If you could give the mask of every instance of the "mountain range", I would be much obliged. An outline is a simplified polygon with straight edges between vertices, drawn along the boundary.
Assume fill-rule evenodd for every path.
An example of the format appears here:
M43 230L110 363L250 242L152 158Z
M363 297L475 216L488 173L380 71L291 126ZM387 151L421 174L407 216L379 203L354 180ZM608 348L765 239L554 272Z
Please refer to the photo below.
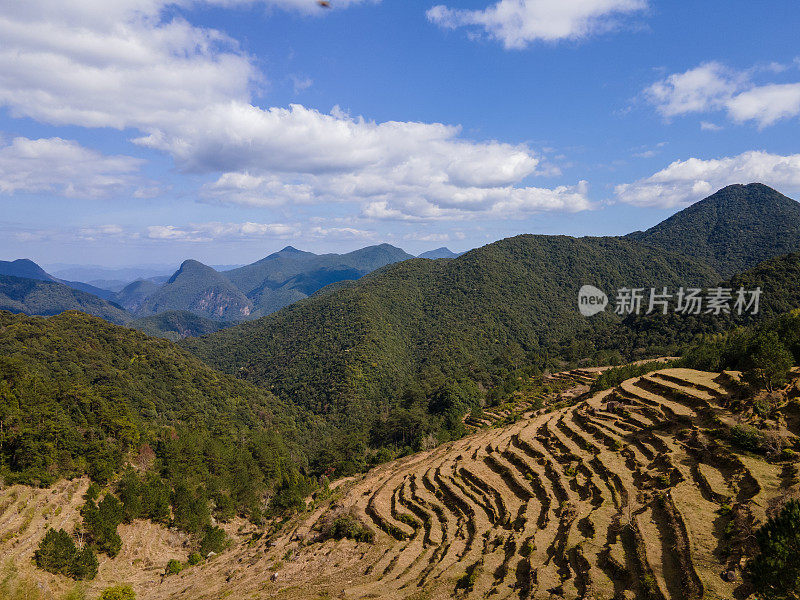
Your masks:
M31 260L0 261L0 274L61 284L111 302L111 308L96 304L86 309L98 314L99 306L116 322L155 316L163 312L174 312L169 320L148 320L146 327L152 334L156 323L170 324L163 334L173 338L177 332L210 331L217 326L207 323L198 328L196 320L189 322L188 313L213 322L232 323L266 316L300 300L343 290L367 274L395 263L412 260L413 256L389 244L381 244L342 254L314 254L289 246L251 264L225 270L218 270L194 260L187 260L170 276L161 276L149 270L150 275L120 287L119 281L109 281L117 291L101 289L86 283L61 279L48 273ZM639 246L644 245L690 257L710 267L722 279L752 267L766 259L800 249L800 204L763 184L729 186L681 211L650 229L629 234L622 238ZM56 286L38 286L36 303L22 302L18 285L5 303L8 309L37 312L45 305L48 314L81 307L87 298L77 300ZM104 273L112 277L118 271L62 265L60 274L94 276ZM426 259L454 259L463 256L443 247L419 255ZM131 314L123 319L115 310L120 307ZM45 291L52 292L52 298L43 302Z

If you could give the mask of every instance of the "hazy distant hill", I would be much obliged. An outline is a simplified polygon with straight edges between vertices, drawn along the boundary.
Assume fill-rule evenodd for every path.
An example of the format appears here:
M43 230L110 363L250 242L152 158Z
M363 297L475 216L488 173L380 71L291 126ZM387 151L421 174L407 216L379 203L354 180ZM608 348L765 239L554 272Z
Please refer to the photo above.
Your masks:
M418 256L420 258L434 259L445 258L454 258L458 256L463 253L455 253L446 247L442 247L429 251L423 253Z
M175 341L187 337L195 337L209 334L232 325L232 323L208 319L187 311L166 311L154 315L133 320L127 325L150 336L163 337Z
M55 281L0 275L0 310L31 315L55 315L68 310L77 310L105 319L111 323L122 324L130 320L131 316L120 307L89 293L77 290Z
M0 261L0 275L7 275L32 279L46 281L53 281L62 283L74 289L86 292L107 300L114 294L109 290L100 288L86 283L75 281L68 281L57 278L44 271L39 265L28 259L18 259L13 261Z
M164 311L187 310L210 319L223 320L240 320L248 317L252 311L252 302L228 280L226 276L195 260L186 260L170 279L144 300L136 312L137 317L153 315Z
M327 254L319 255L298 250L289 246L252 264L225 272L229 279L253 301L257 314L268 314L309 295L328 284L350 279L356 279L378 268L414 257L404 251L388 244L383 244L364 248L345 254Z
M769 187L758 183L746 185L731 185L694 204L644 232L634 232L627 237L702 260L713 267L724 277L750 268L767 259L800 250L800 204Z
M128 284L112 297L112 300L124 307L125 309L135 313L143 304L147 298L161 288L161 284L157 284L150 280L138 280Z

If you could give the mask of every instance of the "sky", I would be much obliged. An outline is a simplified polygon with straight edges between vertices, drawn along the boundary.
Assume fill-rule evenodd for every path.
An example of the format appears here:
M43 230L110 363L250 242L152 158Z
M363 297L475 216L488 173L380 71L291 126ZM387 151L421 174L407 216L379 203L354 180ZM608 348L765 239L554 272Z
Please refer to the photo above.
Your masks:
M0 0L0 259L30 258L42 264L67 263L104 265L171 264L191 257L210 264L247 264L287 245L316 252L342 252L386 241L415 254L445 245L458 252L516 234L616 235L647 228L726 185L759 181L800 199L800 11L795 0L674 2L649 0L331 0L329 9L312 0Z

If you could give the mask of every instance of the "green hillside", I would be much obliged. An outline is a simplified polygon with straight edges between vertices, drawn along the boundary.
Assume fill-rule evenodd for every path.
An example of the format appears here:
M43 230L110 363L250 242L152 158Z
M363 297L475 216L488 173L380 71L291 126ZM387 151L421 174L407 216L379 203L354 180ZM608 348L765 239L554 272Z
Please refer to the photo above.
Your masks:
M304 458L294 431L305 432L311 427L296 410L281 403L270 393L212 369L166 340L148 337L136 331L73 311L49 318L0 313L0 476L6 481L48 484L59 478L87 474L104 483L129 459L142 468L152 468L167 480L230 495L241 510L249 510L269 487L302 465Z
M122 324L130 320L131 316L120 307L89 293L77 290L59 282L0 275L0 309L12 312L46 316L55 315L68 310L77 310L105 319L111 323Z
M210 334L231 325L230 322L216 321L202 317L187 311L167 311L152 316L135 319L128 326L150 336L162 337L175 341L187 337L195 337Z
M731 185L681 211L647 231L631 233L628 238L693 257L714 267L724 278L755 266L764 260L800 250L800 204L763 184L753 183L748 185Z
M316 412L341 418L343 422L364 424L373 418L377 409L395 406L404 394L429 396L454 385L471 394L474 386L465 380L485 385L491 381L492 373L554 347L585 329L589 322L577 312L577 290L586 282L605 289L628 286L705 284L717 280L711 269L689 259L618 238L582 238L524 235L494 243L452 260L438 261L419 259L388 266L350 285L302 301L258 321L242 324L206 337L180 342L211 364L257 383L269 384L276 393ZM608 313L597 319L613 319Z

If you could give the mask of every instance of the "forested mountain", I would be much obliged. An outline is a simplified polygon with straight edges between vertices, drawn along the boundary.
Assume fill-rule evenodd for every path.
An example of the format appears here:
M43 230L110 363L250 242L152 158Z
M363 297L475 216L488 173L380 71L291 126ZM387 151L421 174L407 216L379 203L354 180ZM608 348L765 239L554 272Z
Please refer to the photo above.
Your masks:
M136 313L137 317L149 316L165 311L186 310L207 318L219 320L240 320L248 317L253 309L252 303L226 276L195 260L186 260L170 279L142 302Z
M166 338L175 341L187 337L195 337L209 334L232 325L232 323L208 319L187 311L166 311L154 315L133 320L128 325L132 328L136 329L147 335Z
M238 505L256 501L259 495L285 473L302 465L303 455L294 449L295 431L306 432L309 426L297 410L283 404L268 392L214 370L169 342L72 311L45 319L0 312L0 423L0 474L6 482L49 483L60 477L86 474L103 483L129 458L144 468L157 466L162 476L194 486L200 484L232 496Z
M0 275L0 310L4 310L31 315L55 315L68 310L78 310L107 320L112 323L122 324L132 319L130 314L118 306L89 293L77 290L55 281Z
M767 259L800 250L800 204L763 184L754 183L747 185L731 185L681 211L646 231L629 234L629 238L692 257L711 265L724 277L746 270Z
M449 248L445 247L441 247L436 249L428 251L423 253L418 256L420 258L434 259L445 258L454 258L460 255L462 253L456 253L452 252Z
M713 270L691 259L619 238L581 238L523 235L478 248L452 261L411 260L388 266L344 288L299 302L269 317L227 329L201 339L181 342L215 367L260 383L318 413L328 413L349 422L362 424L374 416L376 408L395 405L404 394L428 395L466 377L475 383L487 383L491 372L552 348L587 327L587 320L577 312L577 291L586 282L605 289L628 286L708 284L718 279Z
M409 259L414 256L388 244L367 247L345 254L327 254L319 255L298 250L289 246L252 264L225 272L229 279L253 301L257 315L265 315L312 294L321 288L335 282L356 279L385 265Z

